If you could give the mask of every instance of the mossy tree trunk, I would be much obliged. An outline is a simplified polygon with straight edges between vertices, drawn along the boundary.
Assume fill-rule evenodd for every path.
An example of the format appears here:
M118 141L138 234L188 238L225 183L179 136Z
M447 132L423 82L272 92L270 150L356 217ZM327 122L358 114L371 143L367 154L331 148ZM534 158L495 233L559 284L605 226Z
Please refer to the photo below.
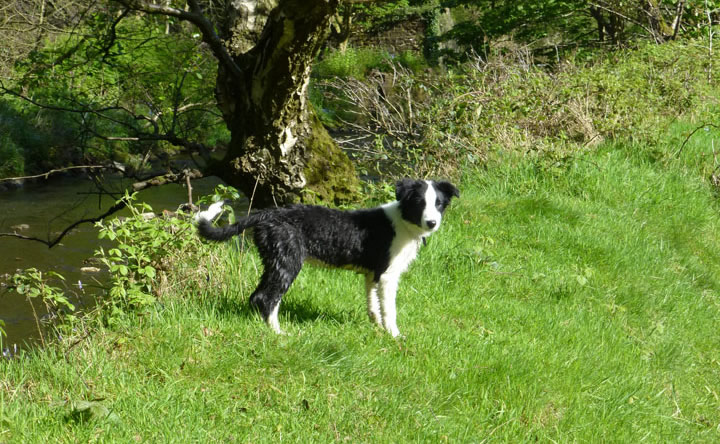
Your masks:
M214 23L203 11L198 0L187 0L187 8L180 9L146 0L115 0L129 9L150 14L172 16L191 23L200 31L203 40L218 60L218 73L216 81L216 100L232 136L224 159L210 164L207 172L216 175L253 198L254 206L278 205L299 200L306 188L315 191L311 195L327 200L341 200L351 194L357 184L357 176L349 160L332 140L314 115L307 94L312 64L321 49L330 29L330 20L337 12L339 0L226 0L224 11L212 10L217 17Z
M232 70L221 63L217 79L216 98L232 136L225 158L215 168L215 173L253 198L255 205L266 206L298 201L303 189L308 188L325 200L339 200L351 194L357 183L356 174L348 158L331 139L309 105L307 92L312 63L318 54L329 31L329 21L336 12L337 0L284 0L261 2L231 2L226 21L219 31L239 70Z

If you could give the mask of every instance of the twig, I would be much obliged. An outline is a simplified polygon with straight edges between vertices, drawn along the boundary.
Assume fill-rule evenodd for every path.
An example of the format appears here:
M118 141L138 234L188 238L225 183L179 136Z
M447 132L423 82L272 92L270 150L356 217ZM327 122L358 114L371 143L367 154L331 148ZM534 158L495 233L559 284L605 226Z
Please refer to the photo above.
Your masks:
M95 165L86 165L84 166L75 166L53 169L47 172L40 174L35 175L14 177L4 178L0 178L0 182L5 181L20 180L36 178L43 177L47 179L49 175L54 173L59 172L75 169L91 169L100 168L111 169L115 169L115 166Z
M711 127L720 129L720 125L718 125L711 123L703 123L703 124L699 126L689 133L689 134L685 139L680 148L674 156L679 157L683 150L690 139L696 132L702 129L707 127Z
M193 204L192 193L191 179L189 175L186 175L185 178L188 191L188 204L191 205Z

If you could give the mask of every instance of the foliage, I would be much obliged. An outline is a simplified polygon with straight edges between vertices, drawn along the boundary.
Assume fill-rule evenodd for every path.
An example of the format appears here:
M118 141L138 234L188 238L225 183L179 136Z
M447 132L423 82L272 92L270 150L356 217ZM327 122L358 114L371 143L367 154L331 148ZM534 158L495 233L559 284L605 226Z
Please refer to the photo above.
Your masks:
M625 138L653 143L657 127L665 125L680 116L694 113L710 119L717 119L719 79L709 74L713 63L707 51L708 41L700 39L659 44L645 43L632 50L619 50L590 57L580 51L576 60L568 60L549 70L535 65L532 53L517 47L491 53L488 58L477 57L446 72L413 72L396 65L386 72L375 72L364 80L337 78L316 81L314 86L325 114L336 118L337 131L347 140L345 147L355 153L362 172L371 176L400 175L454 176L467 164L482 164L491 155L520 151L543 159L549 167L563 162L577 152L599 144L603 140Z
M80 142L76 126L71 116L56 111L31 109L27 104L17 99L0 99L0 177L4 177L44 171L59 165L65 166L74 164L80 161L79 154L75 148Z
M384 50L372 48L362 48L356 49L351 47L344 51L327 51L322 59L313 65L313 77L318 78L328 78L337 76L344 77L353 77L361 79L365 77L366 73L373 69L377 69L386 64L390 55Z
M49 284L49 279L55 279L64 280L63 276L55 272L49 271L43 277L43 272L34 268L29 268L13 275L12 280L13 286L13 290L19 294L24 295L30 300L37 298L43 302L51 312L66 313L72 313L75 309L74 305L69 301L60 288Z
M446 0L441 5L451 8L456 24L444 33L438 33L435 40L452 43L445 49L445 56L451 58L462 58L474 53L486 54L503 47L505 41L510 39L532 50L535 56L543 56L546 63L553 63L560 53L606 44L617 47L631 45L635 42L648 40L658 43L674 40L679 36L698 37L709 26L720 23L720 4L715 0L692 0L679 2L675 0L655 0L640 2L630 2L618 0L602 0L594 2L583 0Z
M574 40L582 34L586 40L590 35L586 29L591 28L590 17L583 11L588 8L586 0L548 1L528 0L515 1L465 0L451 1L445 3L458 9L456 15L460 21L443 38L453 40L467 48L471 47L478 51L483 51L488 43L509 35L522 42L529 42L552 36L557 36L563 39Z
M43 272L34 268L29 268L14 274L12 278L12 289L20 295L24 295L32 308L41 338L42 340L42 331L40 331L40 319L34 308L33 301L40 300L46 307L48 313L58 321L67 325L71 325L76 319L74 312L76 307L70 301L61 289L50 284L50 280L65 280L63 276L55 272L49 271L43 274Z
M195 251L197 242L192 234L192 226L189 220L181 214L164 217L156 217L149 205L145 203L134 204L136 193L126 194L124 199L128 205L130 216L96 223L100 230L99 238L116 242L115 246L106 251L102 247L95 253L107 267L110 273L110 285L107 302L109 306L107 313L111 320L127 309L143 310L154 303L168 271L180 254L190 254Z
M75 34L45 42L15 65L14 77L4 85L32 91L32 104L13 98L18 119L41 134L51 133L56 141L44 136L42 144L21 140L15 141L24 152L29 172L36 172L53 166L113 160L139 165L149 152L161 155L174 152L177 148L157 135L164 134L189 140L201 140L209 145L223 143L229 139L227 130L214 110L215 105L213 87L216 63L203 49L198 35L176 28L170 33L163 22L129 17L115 24L116 9L109 5L107 10L95 10Z
M14 176L19 176L23 174L24 170L24 160L21 149L17 146L9 134L3 132L0 136L0 178Z
M137 193L127 194L123 199L127 204L129 216L98 222L99 238L111 240L115 245L107 250L101 247L96 251L96 255L108 268L110 275L108 292L101 311L108 322L114 323L124 314L131 311L143 311L154 305L167 290L171 280L192 280L205 283L204 264L198 267L196 263L204 248L196 235L191 216L180 211L176 213L165 212L161 215L155 215L151 207L143 202L136 202ZM206 203L229 199L234 201L241 198L237 190L226 185L218 185L213 195L202 198L198 203ZM236 219L231 207L225 207L232 222Z

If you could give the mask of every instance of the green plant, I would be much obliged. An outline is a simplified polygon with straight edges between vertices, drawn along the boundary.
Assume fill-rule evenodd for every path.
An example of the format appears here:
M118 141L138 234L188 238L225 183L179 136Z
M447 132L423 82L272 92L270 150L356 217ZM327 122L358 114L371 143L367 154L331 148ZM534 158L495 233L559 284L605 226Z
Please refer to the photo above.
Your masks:
M40 319L36 312L33 304L33 300L38 299L45 305L49 313L53 314L63 321L72 321L74 317L73 313L76 307L69 300L60 288L50 285L49 280L54 279L64 281L64 277L58 273L50 271L45 273L35 268L29 268L15 274L12 278L13 290L19 294L24 295L27 299L33 311L38 330L41 336L41 340L44 342L40 325Z
M9 134L0 134L0 178L12 176L19 176L23 175L25 166L22 149L16 144Z
M134 203L138 193L126 194L123 199L127 203L130 213L130 217L98 222L96 226L100 229L99 238L116 242L116 246L107 250L102 247L95 253L109 269L110 275L109 301L112 308L111 313L121 313L125 308L138 309L153 304L158 293L158 284L178 253L191 251L195 238L184 233L191 231L192 226L188 218L183 217L182 213L165 217L158 217L152 212L152 208L146 203Z
M369 70L386 66L390 56L387 51L373 48L349 48L344 51L330 51L325 54L324 58L315 64L313 68L313 77L320 78L344 77L364 78Z

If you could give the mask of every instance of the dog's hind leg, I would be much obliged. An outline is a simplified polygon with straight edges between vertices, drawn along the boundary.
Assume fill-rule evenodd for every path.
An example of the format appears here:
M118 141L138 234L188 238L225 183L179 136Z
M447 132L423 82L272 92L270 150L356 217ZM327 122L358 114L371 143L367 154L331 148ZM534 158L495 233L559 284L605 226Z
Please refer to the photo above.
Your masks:
M276 334L285 334L279 325L278 314L280 304L283 296L287 291L299 271L292 273L287 273L276 269L269 271L265 271L257 288L250 297L250 303L258 309L266 322Z
M279 306L282 298L288 290L302 267L304 256L302 246L286 227L277 226L270 229L255 229L255 242L262 259L264 270L258 286L250 298L250 303L258 308L267 324L278 334L284 334L279 324L278 317Z
M292 282L283 282L275 272L265 272L260 280L258 286L250 297L250 303L257 308L265 321L276 334L285 334L280 327L280 323L278 320L278 312L282 298Z
M374 281L374 273L369 273L365 275L366 292L367 298L367 306L368 314L371 320L381 327L383 326L379 298L377 293L378 287L378 282Z

